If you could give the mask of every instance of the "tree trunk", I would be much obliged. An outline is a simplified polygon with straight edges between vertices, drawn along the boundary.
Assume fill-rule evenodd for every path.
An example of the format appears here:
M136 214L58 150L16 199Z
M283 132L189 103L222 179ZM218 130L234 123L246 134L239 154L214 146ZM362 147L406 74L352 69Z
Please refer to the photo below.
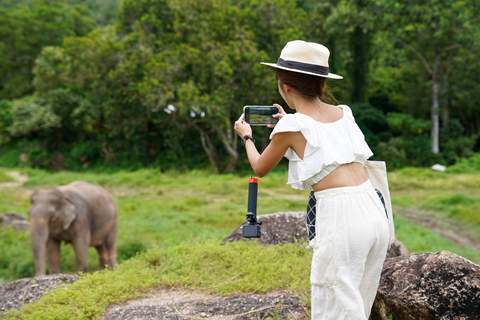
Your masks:
M366 34L361 26L356 26L350 36L350 45L353 56L353 62L351 68L351 72L353 85L351 101L363 103L368 101L368 53L369 42L368 35Z
M234 170L239 157L239 154L237 150L237 143L238 135L230 128L226 129L226 132L220 129L221 128L216 128L216 132L220 137L226 150L229 155L229 161L223 172L232 173Z
M432 72L432 96L431 119L432 123L431 132L431 136L432 140L431 145L433 153L440 153L439 144L439 90L438 77L440 70L440 58L441 60L440 54L437 53L435 57L434 66Z
M452 56L451 52L448 52L448 55L444 72L441 86L440 91L440 95L442 102L442 127L446 127L448 125L449 119L449 100L447 95L448 79L451 68L451 56Z
M220 172L219 163L217 155L216 149L210 137L207 132L198 126L196 126L200 133L201 140L202 146L207 155L208 156L211 167L218 173Z

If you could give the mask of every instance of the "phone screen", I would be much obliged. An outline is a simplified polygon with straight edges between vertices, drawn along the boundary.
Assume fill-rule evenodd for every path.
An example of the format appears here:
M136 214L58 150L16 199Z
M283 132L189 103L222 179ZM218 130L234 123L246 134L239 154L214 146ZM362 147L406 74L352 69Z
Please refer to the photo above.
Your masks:
M278 107L268 106L244 106L245 121L251 125L272 125L278 123L278 118L274 118L273 115L278 113L279 111Z

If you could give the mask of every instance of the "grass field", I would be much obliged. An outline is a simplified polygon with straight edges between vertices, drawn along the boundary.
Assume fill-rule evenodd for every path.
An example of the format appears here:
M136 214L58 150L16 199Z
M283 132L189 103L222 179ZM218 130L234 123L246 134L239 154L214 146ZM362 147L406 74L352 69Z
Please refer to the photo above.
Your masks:
M245 220L249 176L213 174L207 171L194 171L186 173L146 170L105 174L63 172L55 173L29 169L22 172L30 177L24 186L15 188L0 188L0 212L15 211L26 214L29 204L29 195L35 188L47 188L77 180L84 180L100 184L112 193L117 203L119 215L118 252L120 263L116 269L92 273L70 286L69 295L61 289L14 313L26 319L34 319L46 314L57 319L75 318L85 314L89 318L97 318L109 303L125 300L157 285L172 285L199 288L213 293L230 294L241 292L265 292L276 289L289 289L304 295L309 288L309 274L311 254L303 242L266 248L251 242L233 243L221 246L221 241ZM393 205L403 208L417 209L468 224L470 228L480 231L480 218L476 213L479 207L480 174L443 174L424 169L404 169L389 175ZM293 190L286 183L286 172L276 171L259 180L258 214L286 211L305 211L308 193ZM0 232L0 282L33 276L33 263L28 234L11 230ZM480 263L480 256L475 250L457 245L426 228L420 227L395 214L396 236L412 252L448 250ZM73 250L70 246L62 246L62 271L67 273L75 270ZM89 269L95 271L98 267L96 252L92 247L89 252ZM4 177L7 169L0 167L0 178Z

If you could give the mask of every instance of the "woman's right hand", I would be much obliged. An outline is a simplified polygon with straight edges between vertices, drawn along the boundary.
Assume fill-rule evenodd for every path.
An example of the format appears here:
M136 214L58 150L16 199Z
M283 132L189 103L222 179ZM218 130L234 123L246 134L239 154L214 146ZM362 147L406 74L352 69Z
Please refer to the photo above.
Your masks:
M279 120L283 118L286 114L286 113L282 107L278 104L273 104L273 106L278 107L279 111L280 112L272 116L275 118L278 118ZM270 128L274 128L276 126L274 125L269 125L266 127Z
M252 135L252 131L251 127L244 119L245 115L242 113L242 114L239 118L235 123L234 129L237 134L243 139L244 136L247 135Z

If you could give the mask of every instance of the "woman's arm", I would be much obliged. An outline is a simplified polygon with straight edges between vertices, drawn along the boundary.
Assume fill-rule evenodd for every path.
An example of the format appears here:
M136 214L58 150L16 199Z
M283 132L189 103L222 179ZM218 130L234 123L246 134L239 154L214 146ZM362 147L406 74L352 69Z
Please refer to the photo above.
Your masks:
M273 136L272 140L262 154L259 154L255 145L250 139L246 141L245 146L248 158L252 168L257 175L257 176L262 177L271 171L281 160L289 147L287 140L290 133L284 132L286 133L278 133Z
M282 133L278 133L273 136L272 140L262 154L259 153L254 143L249 139L245 141L245 146L248 158L254 172L260 177L264 176L274 168L280 161L289 147L291 146L293 136L297 134L293 132L284 132ZM250 125L244 121L244 114L242 114L235 124L235 130L242 139L246 135L252 135L252 130ZM278 116L282 118L285 114L282 108L281 110L282 114Z

